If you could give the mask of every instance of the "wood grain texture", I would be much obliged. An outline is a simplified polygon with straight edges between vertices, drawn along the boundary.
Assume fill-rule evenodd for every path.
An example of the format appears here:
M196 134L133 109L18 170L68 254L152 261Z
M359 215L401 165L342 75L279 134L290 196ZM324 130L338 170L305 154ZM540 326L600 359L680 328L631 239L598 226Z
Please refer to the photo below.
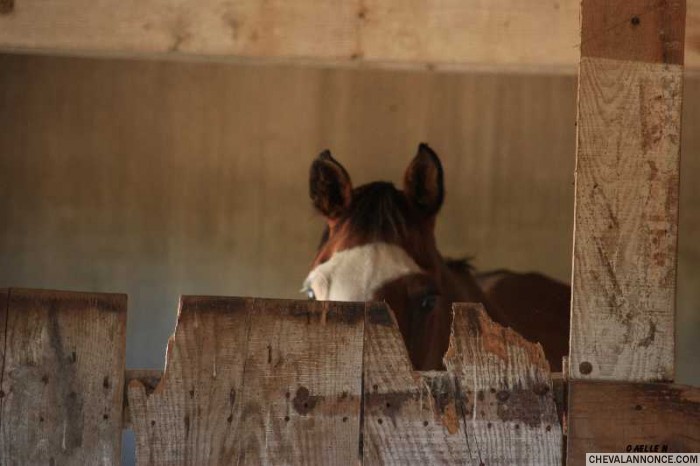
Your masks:
M540 344L532 344L510 329L502 327L491 320L480 304L455 304L453 328L449 350L445 357L446 368L453 373L464 400L464 413L465 431L471 461L475 464L500 465L560 465L562 460L562 432L557 415L549 367Z
M585 452L629 452L628 448L652 451L657 445L660 453L665 445L669 452L700 452L700 389L696 387L658 383L584 382L571 382L570 391L569 427L567 465L585 465Z
M364 304L339 304L330 309L324 303L224 298L186 298L182 299L177 329L168 349L168 358L163 378L151 394L139 380L132 381L128 389L132 423L137 439L137 456L139 464L235 464L324 463L351 464L358 456L363 317Z
M244 383L240 400L242 412L239 429L240 441L237 463L254 465L265 464L355 464L359 454L361 383L364 324L364 303L341 303L257 300L251 320L244 374Z
M63 53L182 56L236 59L275 59L339 63L388 64L426 67L476 64L516 66L534 68L566 66L575 71L579 3L574 0L531 3L526 7L511 0L499 0L488 2L451 0L447 1L427 0L417 3L377 0L299 2L243 0L233 3L225 0L181 1L176 6L164 0L150 0L139 2L102 1L98 4L85 0L63 0L47 3L40 0L19 0L11 14L0 15L0 47L7 49L35 50Z
M679 166L682 84L682 66L583 57L581 61L577 160L570 371L572 378L642 381L672 380L674 372L674 311L678 214Z
M394 316L385 304L368 304L365 326L363 458L365 464L376 465L423 464L463 464L465 459L470 457L463 429L461 406L452 375L448 373L433 373L421 374L414 372L404 343Z
M414 373L397 324L386 304L308 302L243 298L183 297L176 330L168 345L165 373L129 370L128 399L131 423L136 435L138 464L354 464L361 458L369 464L462 464L465 459L492 464L552 464L551 450L559 451L561 443L548 368L541 348L490 321L480 306L457 306L447 372ZM118 463L124 377L125 296L40 291L12 290L2 295L2 362L0 436L3 465L43 462L102 464ZM361 396L364 400L364 424L361 437ZM537 440L528 435L531 430L540 430ZM472 373L484 385L467 380ZM104 342L115 343L105 351ZM520 444L529 440L529 450Z
M3 465L48 464L83 465L119 465L120 459L126 330L126 295L10 289L7 304L0 307L0 322L4 323L2 339L2 375L0 386L0 461Z
M233 460L237 451L240 404L237 400L241 390L252 300L182 297L176 330L168 345L165 370L162 379L152 392L147 385L138 380L131 380L128 390L132 427L135 433L137 464L144 465L212 464L216 459Z
M207 57L211 59L275 59L350 64L354 63L428 67L477 65L518 67L539 72L563 68L573 74L578 60L580 2L573 0L531 2L526 6L512 0L499 0L488 2L451 0L447 1L427 0L409 3L392 0L357 0L350 2L297 2L244 0L234 3L224 0L182 1L175 6L163 0L151 0L129 3L112 0L96 3L85 0L63 0L47 3L40 0L5 0L0 11L0 48L59 53L86 53L94 55L155 55L175 57ZM637 7L629 10L597 0L614 23L601 23L605 30L583 43L599 49L598 43L616 39L635 48L626 31L631 27L653 34L663 30L667 37L674 37L674 30L664 28L668 23L655 12L680 1L636 0ZM700 13L700 0L689 0L688 64L693 67L700 65L697 22L692 20ZM639 40L637 49L646 55L649 43ZM630 23L633 16L639 16L639 24ZM679 49L674 45L672 55Z
M159 369L127 369L125 377L125 387L128 387L131 380L137 379L146 387L146 391L153 391L161 380L163 371ZM567 407L567 383L564 379L562 373L552 373L553 391L558 415L560 420ZM124 429L131 428L131 422L128 401L128 397L125 396L122 420ZM433 373L429 372L420 373L429 382L432 378L443 375L439 372ZM0 289L0 296L2 292Z
M581 28L581 56L648 62L654 63L683 64L684 55L686 17L686 0L630 0L613 2L604 0L586 0L582 3Z

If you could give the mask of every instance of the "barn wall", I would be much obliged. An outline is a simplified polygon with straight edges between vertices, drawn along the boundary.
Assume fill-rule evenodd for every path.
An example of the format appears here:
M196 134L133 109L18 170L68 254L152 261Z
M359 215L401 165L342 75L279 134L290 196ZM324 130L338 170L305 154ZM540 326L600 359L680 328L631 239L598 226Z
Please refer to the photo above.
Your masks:
M173 328L178 294L214 294L296 298L319 237L322 221L312 210L306 194L309 161L327 146L348 169L356 184L380 178L398 182L419 141L428 141L444 159L448 197L438 225L439 244L446 255L474 255L479 268L507 267L519 270L539 270L568 281L570 272L575 126L575 78L568 76L465 75L410 71L398 72L107 60L40 57L0 56L0 210L0 285L125 292L130 294L127 363L131 367L161 367L165 343ZM694 361L700 342L700 245L694 240L700 232L700 169L700 135L690 130L700 124L700 82L689 78L686 89L679 279L679 382L700 384L700 371Z

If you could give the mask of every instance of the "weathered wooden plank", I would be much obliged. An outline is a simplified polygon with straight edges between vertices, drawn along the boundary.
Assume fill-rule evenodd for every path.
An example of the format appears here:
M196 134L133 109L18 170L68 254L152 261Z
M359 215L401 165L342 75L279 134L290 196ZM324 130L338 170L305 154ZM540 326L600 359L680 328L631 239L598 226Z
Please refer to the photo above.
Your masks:
M4 321L3 363L0 390L0 461L3 465L22 464L116 465L120 462L126 323L126 295L11 289L7 306L0 307L0 322Z
M584 465L586 452L618 452L639 451L700 452L700 388L660 383L572 382L570 387L569 427L567 465Z
M454 317L450 348L445 357L446 366L454 375L464 400L464 418L466 438L469 446L469 458L477 464L500 465L560 465L562 456L562 432L557 415L548 365L541 345L528 342L511 329L502 327L491 320L480 304L454 304Z
M463 431L459 399L452 375L448 373L431 373L421 374L414 372L403 340L393 315L385 304L368 304L365 325L363 458L365 464L397 465L402 464L464 464L465 458L471 458Z
M497 0L488 2L455 0L425 0L411 3L388 0L363 0L358 3L355 55L367 61L416 63L430 67L465 65L509 66L540 72L572 67L577 61L571 52L578 40L578 1L568 0L554 2L530 2L526 5L512 0ZM550 27L549 31L541 27L543 19ZM558 40L551 40L553 34Z
M240 404L239 397L242 385L252 299L193 297L182 297L176 330L168 345L165 371L160 382L153 391L139 380L131 380L128 389L128 394L132 425L136 438L136 456L139 465L182 465L235 463L239 431Z
M150 395L141 380L132 380L128 388L132 423L137 439L137 456L139 464L276 464L284 463L349 464L358 459L364 304L329 303L229 298L204 298L184 297L182 301L176 332L169 345L166 368L161 380Z
M529 3L526 7L512 0L498 0L487 2L453 0L447 1L427 0L417 4L386 0L339 2L300 2L243 0L234 3L224 0L182 1L175 5L163 0L147 0L138 2L73 0L57 0L47 3L40 0L15 0L0 11L0 47L7 49L74 53L183 56L203 56L211 58L308 60L335 63L375 63L424 66L467 64L524 66L534 69L565 66L575 72L579 3L574 0Z
M335 303L308 301L286 301L256 300L255 310L251 320L244 374L244 382L240 400L242 413L239 429L240 447L236 464L355 464L359 456L361 384L364 323L364 303Z
M672 380L674 373L674 303L675 299L683 45L685 6L683 1L655 2L632 0L611 3L604 9L600 0L584 0L582 8L584 45L580 64L574 253L570 374L573 379L648 381ZM606 27L619 21L620 28Z
M584 0L581 21L581 56L659 63L682 64L684 55L686 0L631 0L610 2L605 0Z
M574 74L578 60L579 2L575 0L551 2L530 2L526 6L513 0L497 0L489 2L451 0L447 1L428 0L410 3L386 0L343 2L296 2L244 0L234 3L225 0L181 1L175 6L162 0L145 0L140 2L57 0L47 3L40 0L6 0L0 3L0 47L7 49L67 53L185 56L202 56L211 58L246 59L254 58L323 61L335 63L373 63L420 66L458 66L468 64L517 67L535 70L563 68ZM616 20L603 24L610 30L618 31L632 25L631 18L637 16L640 29L660 27L656 13L668 3L648 0L628 12L622 7L608 7L603 14ZM689 66L700 66L700 49L697 45L697 21L689 21ZM690 0L691 19L700 15L700 0Z

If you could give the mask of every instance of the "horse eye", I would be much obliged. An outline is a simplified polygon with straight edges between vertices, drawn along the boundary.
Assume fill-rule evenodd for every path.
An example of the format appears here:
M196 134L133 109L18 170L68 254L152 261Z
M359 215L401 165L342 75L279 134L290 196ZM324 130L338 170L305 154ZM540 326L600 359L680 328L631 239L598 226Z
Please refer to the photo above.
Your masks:
M421 301L421 311L425 312L429 312L430 311L435 307L437 300L437 295L433 294L428 294L423 297Z
M309 300L315 300L316 298L313 289L309 288L305 290L305 294L306 293Z

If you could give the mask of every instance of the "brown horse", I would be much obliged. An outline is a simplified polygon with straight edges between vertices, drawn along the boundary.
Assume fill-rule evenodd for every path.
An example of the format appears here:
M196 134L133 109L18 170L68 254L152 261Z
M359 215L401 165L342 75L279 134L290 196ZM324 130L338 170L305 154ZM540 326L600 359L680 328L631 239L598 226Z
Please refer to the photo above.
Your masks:
M305 281L304 290L313 299L343 301L385 300L394 312L414 367L423 370L443 368L442 359L448 347L452 316L451 306L453 302L481 302L493 320L516 330L529 340L541 342L553 371L561 370L561 359L568 351L570 290L568 286L536 273L521 274L504 271L476 274L466 261L445 260L437 250L434 232L436 218L444 199L443 172L439 157L425 144L420 144L417 154L405 171L403 191L396 189L391 183L373 182L353 189L348 172L325 150L310 166L310 195L316 209L325 217L327 225L310 273Z

